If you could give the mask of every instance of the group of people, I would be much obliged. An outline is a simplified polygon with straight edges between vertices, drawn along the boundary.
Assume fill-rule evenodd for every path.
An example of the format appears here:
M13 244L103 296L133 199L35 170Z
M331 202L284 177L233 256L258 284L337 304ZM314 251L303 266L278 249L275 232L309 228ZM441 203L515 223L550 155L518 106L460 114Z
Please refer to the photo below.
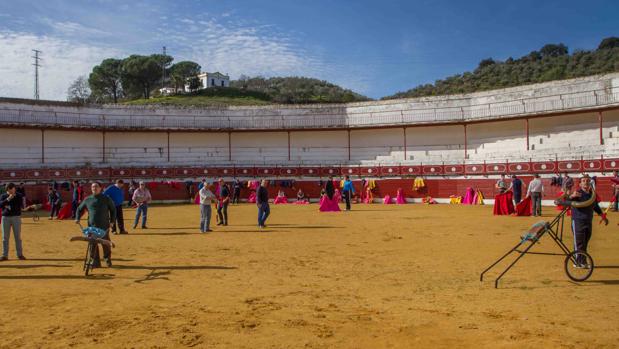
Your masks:
M587 252L588 244L591 238L592 232L592 225L594 213L597 213L601 218L601 222L608 226L608 220L605 212L602 211L599 205L599 197L595 197L595 183L589 175L583 174L578 181L578 185L576 188L574 179L566 172L561 180L561 196L564 198L574 202L587 202L592 200L591 204L583 207L575 206L570 207L572 222L571 227L574 237L574 251L580 251ZM526 197L531 197L532 203L532 216L541 216L541 201L544 191L544 187L540 177L537 173L527 187ZM514 201L517 205L521 200L523 182L514 174L511 182L508 186L504 174L500 178L495 185L501 194L512 190ZM611 205L617 211L617 199L619 199L619 176L616 170L613 173L613 196L611 199ZM587 267L584 260L581 257L577 262L576 267Z
M198 199L200 206L200 232L207 233L212 231L211 227L212 207L213 202L216 205L218 225L228 226L228 209L231 199L231 192L229 187L221 177L217 182L217 186L207 183L206 178L200 183L198 193ZM270 214L268 187L268 180L263 180L256 191L256 202L258 209L258 228L265 228L267 219ZM241 187L240 183L237 179L233 185L232 201L238 203Z
M542 201L544 190L544 186L539 174L534 174L534 178L527 186L525 198L530 197L532 206L532 216L542 216ZM514 205L518 205L523 199L522 195L524 182L516 175L512 175L510 184L507 182L505 174L502 174L499 180L496 182L495 187L501 195L507 192L512 192ZM570 177L568 173L565 173L562 182L562 191L565 193L571 192L574 185L574 180Z
M110 226L112 233L127 234L124 224L122 207L124 203L124 181L119 179L104 190L98 181L91 184L91 196L85 197L84 191L78 180L73 182L71 201L71 216L78 224L83 211L88 209L88 225L108 231L104 239L110 240L109 235ZM18 187L13 182L1 187L5 190L0 196L0 207L2 211L2 235L3 249L0 261L8 260L10 235L13 233L17 258L25 261L21 237L21 219L22 211L28 208L23 184ZM130 201L136 206L136 213L133 228L137 228L141 218L142 228L147 229L146 225L148 204L152 199L150 192L146 187L144 182L140 182L138 187L133 190ZM50 209L50 219L58 218L58 214L62 205L62 197L55 185L49 185L47 198ZM108 247L104 245L104 258L111 267L111 252Z

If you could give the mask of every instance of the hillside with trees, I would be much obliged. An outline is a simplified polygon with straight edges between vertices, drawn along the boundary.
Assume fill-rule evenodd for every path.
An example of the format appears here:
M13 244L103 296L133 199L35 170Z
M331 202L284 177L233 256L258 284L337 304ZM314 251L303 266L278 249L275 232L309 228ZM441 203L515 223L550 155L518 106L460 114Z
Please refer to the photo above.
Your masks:
M504 61L499 61L489 58L482 60L474 71L448 77L431 84L421 85L404 92L400 92L382 99L408 98L417 97L468 93L516 86L565 79L615 72L619 72L619 37L610 37L603 40L596 50L587 51L583 50L577 50L569 54L567 45L561 44L547 44L541 48L517 59L509 58Z
M231 82L230 86L244 90L260 92L270 96L273 103L288 104L325 103L336 103L362 101L370 100L368 98L352 91L341 87L323 80L301 77L274 77L270 78L256 77L251 78L242 76L237 80Z
M71 84L67 92L69 101L80 103L168 104L204 106L281 104L326 103L337 103L368 100L366 97L323 80L301 77L278 77L270 78L256 77L250 78L242 76L239 80L231 81L229 88L215 88L201 89L201 81L196 77L201 71L201 65L191 61L181 61L173 64L174 58L168 55L154 54L149 56L139 55L132 55L123 59L111 58L104 59L99 65L95 66L87 77L81 76ZM164 85L178 91L188 85L190 92L178 92L170 96L162 96L158 91Z

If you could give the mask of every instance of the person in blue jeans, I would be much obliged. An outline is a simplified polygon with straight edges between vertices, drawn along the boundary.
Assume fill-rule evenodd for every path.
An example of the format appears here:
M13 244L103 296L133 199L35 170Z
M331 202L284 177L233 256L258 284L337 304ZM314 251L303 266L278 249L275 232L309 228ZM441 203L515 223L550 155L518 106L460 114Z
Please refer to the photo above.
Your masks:
M20 194L16 192L16 185L10 182L6 187L6 193L0 194L0 207L2 211L2 232L3 252L0 261L4 261L8 260L9 241L11 229L12 227L16 248L16 252L18 259L25 260L22 249L21 232L21 214L23 202Z
M268 192L267 188L268 182L267 180L262 180L261 185L257 190L256 201L258 208L258 228L265 228L266 226L265 224L267 219L270 214L270 207L268 201Z
M112 233L116 235L118 227L118 234L128 234L124 226L124 220L122 207L124 202L124 182L122 179L118 179L115 184L107 187L103 192L103 194L111 198L114 203L116 210L116 221L112 223Z
M135 219L133 229L137 229L136 228L138 224L140 215L142 216L142 229L147 229L146 223L147 217L148 204L152 199L150 192L145 186L145 182L141 181L138 187L133 194L132 200L137 206Z

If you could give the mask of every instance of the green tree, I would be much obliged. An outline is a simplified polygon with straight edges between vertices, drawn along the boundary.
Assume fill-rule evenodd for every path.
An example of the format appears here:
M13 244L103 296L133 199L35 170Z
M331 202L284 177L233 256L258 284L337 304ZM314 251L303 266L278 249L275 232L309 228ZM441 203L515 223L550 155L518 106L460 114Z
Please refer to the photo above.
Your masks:
M101 64L94 67L88 78L88 83L91 90L93 99L99 102L112 100L115 104L122 95L122 60L111 58L102 61Z
M170 76L171 80L174 85L176 91L179 87L183 88L190 78L195 77L199 74L201 70L201 66L195 62L189 61L181 61L171 66L170 71Z
M190 91L195 91L202 87L202 82L197 76L193 76L188 79L188 83Z
M619 47L619 37L609 37L602 40L598 47L598 50L608 49L615 48Z
M144 98L149 98L151 91L161 79L162 75L160 61L158 61L156 56L149 56L133 55L123 60L122 65L122 85L129 96L135 98L140 96Z
M548 44L542 47L540 50L542 57L556 57L566 55L568 54L568 50L567 46L561 43L559 44Z

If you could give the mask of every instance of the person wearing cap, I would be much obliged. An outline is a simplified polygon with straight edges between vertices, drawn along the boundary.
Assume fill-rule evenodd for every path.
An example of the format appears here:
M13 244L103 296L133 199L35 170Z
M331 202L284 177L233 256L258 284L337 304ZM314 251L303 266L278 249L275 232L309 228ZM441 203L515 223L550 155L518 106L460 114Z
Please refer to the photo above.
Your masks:
M147 222L147 218L148 204L152 199L150 191L146 187L145 182L141 181L140 180L138 188L134 191L133 195L132 200L137 207L133 228L135 230L139 222L140 214L142 217L142 222L141 229L147 229L146 222Z
M103 192L103 194L111 198L115 204L116 212L116 221L112 223L112 233L115 234L117 233L117 226L118 228L118 233L123 234L129 234L125 229L124 224L123 212L122 208L124 201L124 183L122 179L118 179L115 184L107 187Z
M218 200L217 211L219 219L218 225L222 225L227 226L228 224L228 219L227 208L229 204L230 200L230 190L228 186L224 181L223 178L220 178L219 181Z

